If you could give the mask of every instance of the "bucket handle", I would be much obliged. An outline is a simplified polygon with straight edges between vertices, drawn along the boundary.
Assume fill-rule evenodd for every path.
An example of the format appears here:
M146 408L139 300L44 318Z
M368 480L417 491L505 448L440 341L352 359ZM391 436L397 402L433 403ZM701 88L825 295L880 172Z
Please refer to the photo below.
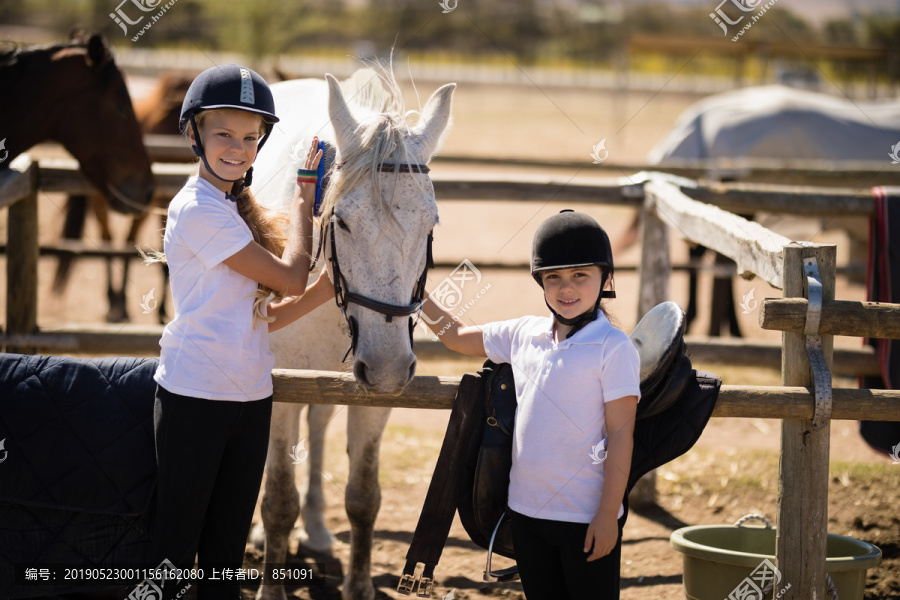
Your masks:
M826 586L826 592L829 596L829 600L839 600L837 588L829 572L825 572ZM762 598L766 597L770 594L774 593L774 581L771 581L762 591Z
M766 529L772 529L773 525L765 516L751 513L744 516L735 522L735 526L740 527L747 521L756 520L763 522ZM839 600L837 588L832 579L830 573L825 572L825 577L827 586L826 590L829 596L829 600ZM770 582L763 591L763 598L774 591L774 582Z
M739 519L734 525L740 527L747 521L756 520L760 521L764 523L766 529L772 529L773 527L772 523L765 516L758 514L752 514L752 513L744 516Z

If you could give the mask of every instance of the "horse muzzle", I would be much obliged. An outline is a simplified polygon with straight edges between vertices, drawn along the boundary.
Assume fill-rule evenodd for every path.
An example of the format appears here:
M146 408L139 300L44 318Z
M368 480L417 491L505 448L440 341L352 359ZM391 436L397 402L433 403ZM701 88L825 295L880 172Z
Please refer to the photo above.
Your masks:
M367 393L377 393L393 395L399 395L415 375L417 360L408 341L409 337L398 326L402 322L388 323L379 315L371 315L366 324L371 326L361 332L356 318L350 317L351 334L354 338L354 346L352 371L359 386ZM391 339L393 344L386 341Z

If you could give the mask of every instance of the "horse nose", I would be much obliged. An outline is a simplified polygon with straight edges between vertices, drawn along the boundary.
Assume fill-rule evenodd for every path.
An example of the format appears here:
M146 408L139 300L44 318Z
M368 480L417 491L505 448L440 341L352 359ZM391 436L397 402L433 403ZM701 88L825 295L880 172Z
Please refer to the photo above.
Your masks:
M353 373L357 383L366 388L372 387L367 378L367 364L361 359L354 360L353 369Z
M355 359L353 365L353 374L358 384L367 391L375 392L393 395L399 395L414 377L417 364L416 356L410 353L407 362L395 362L387 365L373 367L362 358Z
M404 386L411 382L415 375L417 364L417 359L415 355L413 355L409 367L408 374L408 378Z

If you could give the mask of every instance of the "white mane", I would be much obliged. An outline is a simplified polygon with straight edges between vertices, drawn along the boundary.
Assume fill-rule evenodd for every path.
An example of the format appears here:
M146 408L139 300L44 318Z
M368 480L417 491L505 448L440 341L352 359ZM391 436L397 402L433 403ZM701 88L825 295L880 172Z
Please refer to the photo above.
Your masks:
M419 114L415 111L407 112L401 91L391 69L386 67L360 69L349 78L341 83L341 88L353 115L360 124L356 138L351 145L340 148L331 179L322 201L321 223L327 223L332 217L336 204L347 192L363 184L367 177L372 181L373 200L381 204L384 214L393 219L392 212L380 192L380 186L375 185L380 166L384 163L414 163L418 160L412 156L406 143Z

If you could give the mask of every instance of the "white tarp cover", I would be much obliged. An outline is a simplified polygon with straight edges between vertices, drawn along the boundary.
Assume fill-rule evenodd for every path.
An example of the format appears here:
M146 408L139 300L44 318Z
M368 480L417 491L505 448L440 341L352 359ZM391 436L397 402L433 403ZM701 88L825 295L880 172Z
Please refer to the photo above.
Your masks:
M892 147L900 141L900 102L860 102L841 97L776 85L746 88L710 96L688 108L677 120L671 131L648 153L649 164L664 164L668 161L731 159L746 157L776 159L813 159L863 161L884 161L890 166Z

